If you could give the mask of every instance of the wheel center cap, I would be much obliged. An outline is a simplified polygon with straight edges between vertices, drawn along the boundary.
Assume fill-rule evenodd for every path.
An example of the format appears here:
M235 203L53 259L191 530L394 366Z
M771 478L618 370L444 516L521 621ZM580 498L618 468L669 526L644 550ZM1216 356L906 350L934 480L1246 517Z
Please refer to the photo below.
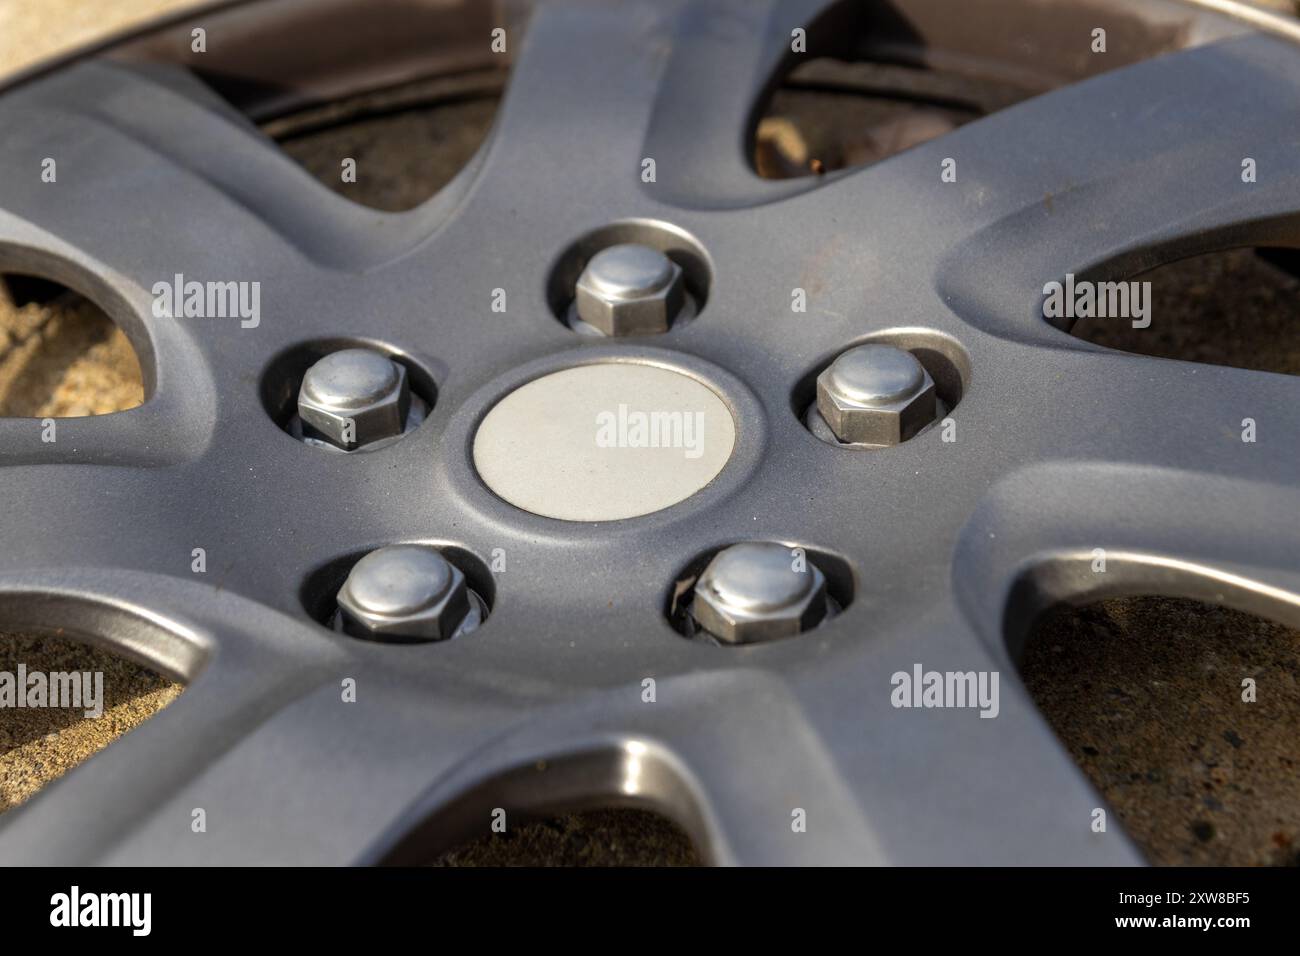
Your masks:
M491 490L510 503L532 513L564 520L590 522L630 518L662 510L695 494L715 479L730 457L736 442L735 422L726 403L712 389L683 372L659 366L624 362L611 362L570 368L544 376L515 389L492 408L474 435L473 453L476 470Z

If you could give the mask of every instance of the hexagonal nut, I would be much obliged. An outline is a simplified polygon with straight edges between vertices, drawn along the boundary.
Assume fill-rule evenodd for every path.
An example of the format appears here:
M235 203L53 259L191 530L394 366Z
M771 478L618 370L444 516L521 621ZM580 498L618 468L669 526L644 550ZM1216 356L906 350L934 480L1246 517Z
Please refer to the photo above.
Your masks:
M817 408L840 442L882 446L895 445L907 440L936 419L937 397L934 383L930 375L910 353L884 346L863 346L858 349L880 349L907 356L916 368L891 370L916 375L913 381L896 378L869 398L862 398L870 389L856 391L836 375L843 355L817 377Z
M306 432L347 450L351 450L402 433L410 407L410 392L407 372L404 366L379 352L367 349L345 349L325 356L309 369L304 376L298 395L298 411Z
M336 596L342 631L356 637L381 640L414 642L446 640L454 635L471 611L471 596L464 574L432 548L413 545L382 547L359 560Z
M818 625L829 612L825 574L809 560L804 571L791 571L790 566L790 550L781 545L778 552L772 552L772 559L785 563L787 577L779 583L773 600L765 601L752 594L737 593L734 577L724 565L739 548L762 547L766 545L741 545L726 549L715 556L696 581L690 613L701 628L720 641L729 644L757 643L794 636ZM798 582L798 590L791 590L791 581Z
M621 286L615 282L604 281L602 277L602 257L628 248L615 246L593 256L579 278L575 290L575 308L579 318L609 336L622 336L655 334L667 331L685 303L685 290L682 269L675 263L660 254L666 264L662 281L652 287Z

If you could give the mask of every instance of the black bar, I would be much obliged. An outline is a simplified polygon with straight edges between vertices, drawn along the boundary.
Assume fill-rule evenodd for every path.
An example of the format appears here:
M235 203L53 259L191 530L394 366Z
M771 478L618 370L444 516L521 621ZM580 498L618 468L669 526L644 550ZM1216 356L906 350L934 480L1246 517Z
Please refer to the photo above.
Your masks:
M944 940L1069 942L1100 937L1146 941L1206 939L1230 945L1244 939L1294 939L1298 882L1294 870L1231 869L1093 870L1075 869L659 870L285 869L10 869L0 870L0 930L7 945L34 937L79 936L82 943L111 937L129 944L145 940L213 943L275 940L338 944L351 937L372 946L389 937L410 942L424 933L431 947L450 933L475 935L474 949L493 945L498 934L532 927L538 943L548 945L570 934L580 939L607 922L666 946L700 920L739 934L785 926L792 932L819 935L834 928L846 931L861 944L899 934L925 945ZM118 927L54 926L52 921L70 922L75 885L79 922L118 909ZM101 894L148 894L148 935L143 934L144 897L104 899Z

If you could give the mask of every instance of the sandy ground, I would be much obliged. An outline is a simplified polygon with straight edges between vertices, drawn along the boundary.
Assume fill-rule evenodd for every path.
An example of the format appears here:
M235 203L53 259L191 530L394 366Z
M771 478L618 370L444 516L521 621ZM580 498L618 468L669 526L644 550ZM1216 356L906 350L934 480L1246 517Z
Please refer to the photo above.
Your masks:
M0 74L15 72L55 55L85 44L99 41L121 31L159 16L196 6L195 0L5 0L0 5Z
M0 672L16 673L19 663L25 663L29 671L57 672L100 671L103 675L103 714L100 718L86 719L83 710L53 709L7 710L0 722L0 813L23 802L46 784L75 766L173 701L181 693L181 687L127 661L57 637L14 636L0 633Z
M1296 864L1300 859L1300 789L1296 743L1300 736L1300 633L1242 615L1180 601L1140 598L1052 616L1042 623L1025 661L1025 679L1052 725L1154 863ZM1116 326L1079 329L1095 342L1155 354L1179 354L1206 361L1300 373L1300 283L1245 253L1172 267L1156 287L1155 325L1143 336ZM26 301L33 289L17 288L17 301L0 284L0 415L102 415L140 402L139 370L126 339L93 306L70 297ZM104 653L59 639L0 634L0 671L13 670L20 660L33 670L98 670L104 673L107 707L102 720L86 720L56 710L6 712L0 722L0 811L9 808L175 699L181 687ZM409 208L437 189L473 149L491 117L490 103L469 99L444 110L401 114L336 133L284 127L285 150L339 191L383 209ZM699 861L683 833L657 817L633 811L606 811L546 821L472 843L435 862L441 865L687 864ZM111 4L55 0L0 1L0 73L161 11L190 5L182 0L118 0ZM373 175L353 188L336 182L337 156L363 154ZM1271 691L1253 706L1240 702L1236 676L1248 672ZM442 157L441 163L413 164L411 144Z
M1300 632L1244 614L1187 601L1144 598L1100 603L1080 611L1059 610L1040 623L1036 639L1029 643L1023 670L1027 685L1059 736L1154 864L1300 866ZM1242 700L1242 677L1256 680L1257 698L1252 704Z
M0 282L0 415L30 417L73 417L102 414L132 408L144 400L139 363L124 334L94 305L69 292L47 303L29 302L17 305L7 284Z

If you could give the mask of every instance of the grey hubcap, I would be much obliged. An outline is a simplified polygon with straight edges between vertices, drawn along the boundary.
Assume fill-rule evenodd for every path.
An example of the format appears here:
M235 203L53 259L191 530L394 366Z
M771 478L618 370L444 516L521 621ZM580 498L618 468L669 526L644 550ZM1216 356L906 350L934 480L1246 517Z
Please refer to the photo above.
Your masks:
M1300 96L1300 53L1285 33L1170 2L1089 4L1083 9L1117 27L1138 24L1158 55L1069 85L1066 64L1087 60L1088 30L1035 75L1045 93L874 165L821 178L760 180L742 149L761 90L789 57L792 29L842 55L819 0L648 0L618 4L538 3L523 33L510 24L511 81L488 143L445 191L407 214L378 214L328 192L183 67L151 62L189 37L77 62L0 95L0 251L4 268L52 275L100 301L131 338L145 369L147 401L129 413L60 422L52 444L33 420L0 419L0 486L8 503L0 552L0 613L8 626L58 628L105 642L191 683L178 703L0 823L0 858L13 862L334 863L415 860L461 836L487 832L495 806L513 814L586 803L643 802L682 820L712 861L728 863L1134 863L1140 858L1120 830L1090 832L1098 797L1040 718L1014 670L1031 619L1049 602L1146 590L1214 599L1300 625L1300 383L1293 377L1137 357L1088 346L1042 319L1043 283L1072 274L1125 278L1166 259L1233 245L1300 245L1300 163L1290 137ZM735 451L714 482L674 506L625 521L558 521L515 508L490 492L473 468L472 439L487 411L528 380L592 360L666 364L709 384L736 417ZM842 612L789 638L726 648L678 634L665 613L709 556L743 541L803 547L832 592L854 595ZM365 554L400 543L438 549L491 613L471 637L396 646L332 629L337 594ZM865 453L819 441L803 423L822 372L847 349L866 342L905 349L921 362L955 423ZM673 225L686 278L709 294L697 316L644 341L579 336L562 321L587 260L653 221ZM371 346L396 357L433 404L425 421L364 454L326 454L286 433L305 370L330 351ZM872 28L964 56L979 42L1035 49L1012 0L979 0L988 15L934 16L935 3L899 0L897 19L849 4ZM895 706L893 677L915 669L1001 674L999 713ZM260 283L261 321L158 316L150 290L179 273L195 281ZM491 62L489 5L449 9L424 54L448 63ZM796 593L724 565L711 575L726 602L785 604ZM402 574L418 593L381 599L382 614L435 600L435 577ZM210 36L250 29L238 10L206 19ZM236 69L216 50L196 65L215 77ZM188 831L196 806L213 822L206 840ZM60 157L58 185L39 180L45 156ZM1257 161L1258 181L1241 182L1242 157ZM1245 418L1258 422L1258 443L1240 441ZM298 21L285 42L323 34ZM191 572L193 549L206 549L207 573ZM791 312L794 289L806 292L807 313Z

